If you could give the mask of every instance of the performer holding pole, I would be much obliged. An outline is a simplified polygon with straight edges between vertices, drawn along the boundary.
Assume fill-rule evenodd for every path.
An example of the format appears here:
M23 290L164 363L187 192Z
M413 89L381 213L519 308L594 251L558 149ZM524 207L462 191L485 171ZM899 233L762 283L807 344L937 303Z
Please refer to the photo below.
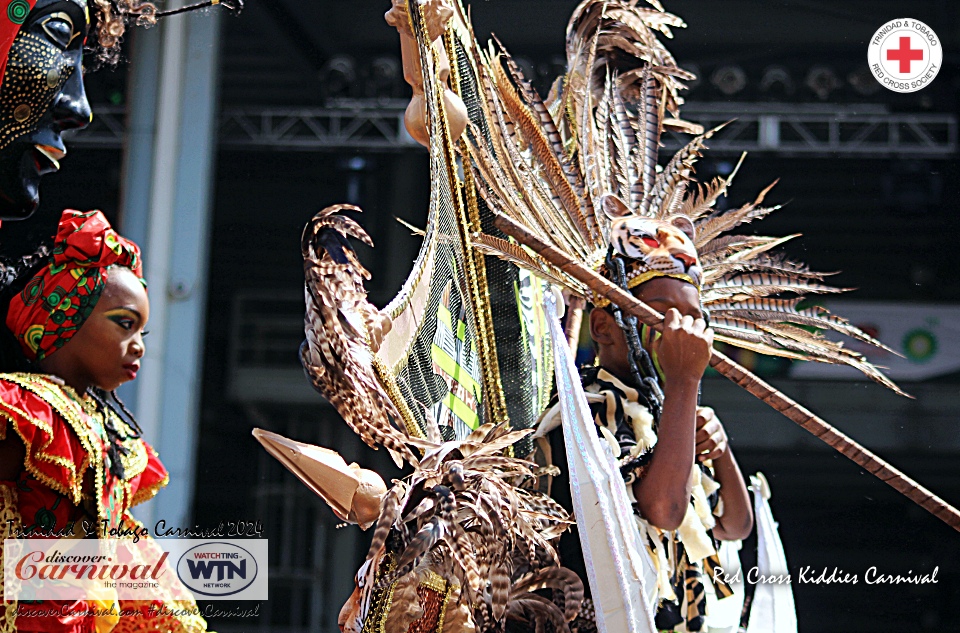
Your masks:
M647 248L655 239L660 244L642 259L611 255L601 269L604 276L619 279L626 288L631 280L642 280L631 292L666 313L662 333L642 325L611 303L592 309L589 316L590 332L597 350L597 366L585 368L582 377L592 418L616 444L615 455L635 510L642 538L649 548L657 571L657 628L661 630L724 630L739 624L740 608L732 609L733 621L719 622L717 600L732 597L733 589L712 571L722 567L720 541L739 541L751 533L753 521L750 498L721 422L710 408L698 406L700 380L708 364L713 340L699 294L702 272L692 240L675 223L632 220L620 202L612 196L603 200L609 213L631 226L623 227L623 236L638 232L646 237L634 242ZM548 439L552 460L562 473L552 481L552 496L570 510L573 506L568 460L557 406L546 414L537 434ZM576 533L561 536L561 560L573 569L586 573ZM583 622L579 630L593 630L594 623Z

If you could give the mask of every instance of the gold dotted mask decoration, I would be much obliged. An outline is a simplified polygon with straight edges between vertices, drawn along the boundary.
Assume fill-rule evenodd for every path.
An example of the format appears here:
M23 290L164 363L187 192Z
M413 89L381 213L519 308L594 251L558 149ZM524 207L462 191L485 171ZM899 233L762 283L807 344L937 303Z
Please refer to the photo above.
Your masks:
M13 140L36 129L40 120L49 109L76 67L58 47L36 35L21 30L11 46L0 92L0 149L4 148Z

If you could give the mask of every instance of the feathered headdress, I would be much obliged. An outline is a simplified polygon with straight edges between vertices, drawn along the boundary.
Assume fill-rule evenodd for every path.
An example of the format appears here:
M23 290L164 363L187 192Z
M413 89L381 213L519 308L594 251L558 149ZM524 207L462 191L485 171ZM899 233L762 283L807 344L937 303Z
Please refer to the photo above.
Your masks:
M541 239L613 279L606 263L608 254L624 263L626 288L632 288L655 276L677 277L698 286L717 340L764 354L854 366L875 381L899 392L897 387L861 355L822 335L830 330L890 351L875 339L820 306L802 307L805 295L843 292L823 283L824 276L771 251L796 235L782 238L729 234L732 229L763 217L780 207L762 206L770 185L751 202L737 209L717 209L717 200L726 193L735 173L700 184L694 178L695 165L717 128L707 131L679 119L681 81L694 76L679 68L657 37L684 23L652 0L649 7L605 0L584 0L575 11L568 28L567 49L568 71L544 102L501 46L485 54L477 50L478 76L491 115L486 135L473 128L470 139L479 192L490 207L525 227ZM528 268L601 306L609 303L559 269L514 244L490 235L475 235L478 248ZM659 150L664 129L698 134L661 168Z

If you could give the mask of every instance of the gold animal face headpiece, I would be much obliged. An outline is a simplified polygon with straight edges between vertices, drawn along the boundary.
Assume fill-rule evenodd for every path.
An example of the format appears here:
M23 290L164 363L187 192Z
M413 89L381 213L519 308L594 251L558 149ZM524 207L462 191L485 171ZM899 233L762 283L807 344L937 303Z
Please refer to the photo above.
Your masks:
M694 242L695 232L693 223L686 216L678 215L663 220L636 215L630 211L624 202L614 195L606 195L602 200L603 209L611 220L609 235L611 255L623 262L623 280L617 270L610 270L607 263L600 264L599 273L630 290L655 277L668 277L682 280L694 285L699 291L703 280L703 272ZM610 302L602 297L590 298L597 307L605 307Z

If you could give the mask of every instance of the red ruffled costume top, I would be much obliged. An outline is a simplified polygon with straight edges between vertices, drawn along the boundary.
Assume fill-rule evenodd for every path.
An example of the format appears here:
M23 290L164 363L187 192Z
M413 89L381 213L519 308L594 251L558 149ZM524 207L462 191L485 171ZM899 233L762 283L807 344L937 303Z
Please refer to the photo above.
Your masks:
M72 533L92 537L116 537L124 531L141 527L129 511L132 506L152 498L168 481L168 475L154 450L140 438L112 411L103 411L90 396L81 397L54 378L37 373L0 374L0 441L14 434L22 440L26 449L22 473L16 481L0 481L0 529L6 537L39 538ZM0 631L36 631L64 633L120 633L124 631L206 631L205 622L198 616L152 616L165 601L148 602L121 601L120 610L137 610L144 616L98 617L85 612L95 611L97 606L85 602L67 603L0 603ZM124 438L121 451L124 474L122 479L111 473L105 419L106 414ZM196 605L179 602L169 608L194 610ZM53 604L61 614L49 615Z

